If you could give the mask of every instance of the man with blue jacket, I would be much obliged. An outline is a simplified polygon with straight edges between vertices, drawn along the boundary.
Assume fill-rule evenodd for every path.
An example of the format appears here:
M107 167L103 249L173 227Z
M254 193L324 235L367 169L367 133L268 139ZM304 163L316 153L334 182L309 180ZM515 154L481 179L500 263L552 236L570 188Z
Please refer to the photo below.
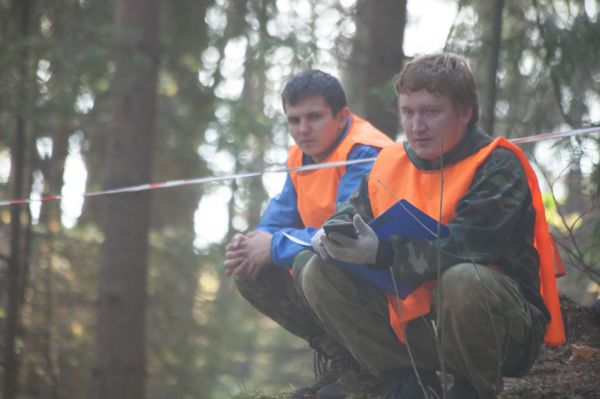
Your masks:
M294 287L293 265L311 257L309 253L302 253L303 247L292 241L283 233L309 242L322 223L335 212L337 204L346 202L352 193L357 190L364 175L370 171L372 162L341 166L289 172L281 193L271 200L255 230L246 234L236 234L226 248L225 264L226 274L234 276L238 290L254 307L292 333L306 340L324 362L328 371L314 387L297 391L295 397L313 393L320 387L334 380L355 364L348 351L326 334L320 324ZM309 70L292 77L282 92L282 103L294 144L289 150L288 167L293 168L314 164L374 158L382 148L394 142L365 120L350 112L343 88L336 78L319 70Z

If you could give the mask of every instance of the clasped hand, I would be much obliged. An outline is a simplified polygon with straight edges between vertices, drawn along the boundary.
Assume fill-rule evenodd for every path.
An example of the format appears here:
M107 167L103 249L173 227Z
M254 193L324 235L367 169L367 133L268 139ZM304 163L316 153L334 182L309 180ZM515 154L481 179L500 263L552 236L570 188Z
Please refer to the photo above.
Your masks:
M358 238L354 239L332 231L328 236L320 229L313 238L312 243L314 249L325 261L330 257L337 260L350 263L363 264L375 264L379 240L372 228L366 224L359 214L355 214L352 221L358 233Z
M237 278L244 276L257 277L261 270L272 262L270 250L272 235L262 231L254 231L247 234L236 234L231 241L226 247L224 267L225 267L225 275L233 275Z

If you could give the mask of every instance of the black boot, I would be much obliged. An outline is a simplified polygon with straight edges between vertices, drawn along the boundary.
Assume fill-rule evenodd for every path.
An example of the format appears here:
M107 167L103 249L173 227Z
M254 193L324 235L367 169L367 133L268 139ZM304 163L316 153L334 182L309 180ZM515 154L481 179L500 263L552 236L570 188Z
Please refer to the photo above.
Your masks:
M455 376L453 385L448 394L448 399L478 399L480 398L476 390L465 377L459 377Z
M305 387L295 390L291 399L304 399L317 397L320 398L317 393L322 389L336 382L336 380L346 373L359 367L358 364L346 350L328 357L323 351L315 350L313 367L315 376L315 384L309 387Z
M380 399L419 399L442 398L442 388L438 377L435 371L431 370L419 369L405 368L399 370L386 378L387 382L381 392Z
M334 382L318 390L316 394L316 399L344 399L349 397L356 398L364 396L367 397L371 397L381 391L382 385L382 380L363 370L358 371L350 370L345 373Z

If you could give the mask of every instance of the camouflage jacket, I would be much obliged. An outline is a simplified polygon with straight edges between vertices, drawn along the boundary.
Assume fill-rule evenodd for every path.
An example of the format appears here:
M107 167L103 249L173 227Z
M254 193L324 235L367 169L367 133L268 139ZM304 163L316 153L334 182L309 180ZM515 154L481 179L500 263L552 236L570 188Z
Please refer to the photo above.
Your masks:
M437 275L438 259L442 270L459 263L473 263L497 266L517 282L524 297L550 319L539 290L539 263L538 254L533 244L535 214L525 174L517 157L510 150L499 148L494 150L478 169L468 191L457 204L455 216L447 225L451 231L448 237L434 241L393 236L389 241L380 241L376 264L368 267L393 267L396 275L413 283L419 283L435 279ZM366 222L373 218L368 191L368 174L363 180L358 191L353 194L348 202L339 206L337 212L326 223L335 219L350 220L357 211ZM444 155L443 164L449 165L465 158L491 142L492 138L476 127L468 132L458 145ZM418 158L405 142L405 148L410 159L419 169L434 170L437 166L428 161Z

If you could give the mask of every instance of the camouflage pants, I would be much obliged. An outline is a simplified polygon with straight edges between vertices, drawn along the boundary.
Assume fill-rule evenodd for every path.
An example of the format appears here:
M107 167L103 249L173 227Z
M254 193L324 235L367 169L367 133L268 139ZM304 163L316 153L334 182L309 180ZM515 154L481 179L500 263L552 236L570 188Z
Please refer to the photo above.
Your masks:
M493 398L503 390L502 376L522 376L529 370L537 356L546 329L539 310L524 300L513 280L489 267L472 264L457 264L442 274L441 281L434 287L433 308L430 315L409 322L406 329L407 346L399 341L389 324L388 303L382 291L357 279L314 256L299 273L298 284L310 306L328 333L348 349L362 366L375 375L382 377L400 368L412 367L411 354L417 368L440 370L441 358L445 371L454 375L466 377L477 390L482 398ZM438 325L435 329L436 311L439 315ZM434 333L436 329L438 334L437 341Z
M260 312L273 320L289 332L307 341L311 348L322 352L330 358L338 354L347 352L342 346L327 334L307 303L301 292L297 290L294 281L299 275L300 271L311 257L313 253L305 250L296 256L292 275L285 270L272 265L264 269L257 278L243 277L236 279L236 286L241 295L255 308Z

